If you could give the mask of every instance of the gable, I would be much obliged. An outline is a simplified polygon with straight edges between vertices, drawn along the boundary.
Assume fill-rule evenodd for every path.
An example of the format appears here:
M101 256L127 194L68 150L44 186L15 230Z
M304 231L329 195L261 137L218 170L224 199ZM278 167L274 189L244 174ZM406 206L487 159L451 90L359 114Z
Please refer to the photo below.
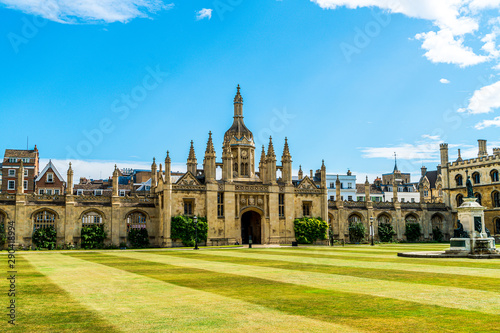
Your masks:
M303 180L298 184L297 188L302 189L317 189L317 187L315 183L307 176L305 176Z
M176 183L178 185L193 185L191 186L197 185L201 185L201 184L192 173L188 171L188 172L181 177Z
M64 182L64 180L56 168L50 160L49 162L42 171L37 177L35 181L36 182L40 181L39 180L43 179L47 172L52 172L56 178L57 177L61 182Z

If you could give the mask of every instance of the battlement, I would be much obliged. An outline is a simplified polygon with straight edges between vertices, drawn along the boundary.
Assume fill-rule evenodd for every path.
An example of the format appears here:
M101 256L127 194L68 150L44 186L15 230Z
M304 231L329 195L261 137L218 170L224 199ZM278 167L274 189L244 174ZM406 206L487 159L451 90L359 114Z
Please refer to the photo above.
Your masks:
M476 166L480 166L486 162L495 163L500 163L500 153L494 155L490 155L474 158L461 161L457 161L449 163L447 164L451 167L465 167ZM499 150L500 148L495 148L495 149Z

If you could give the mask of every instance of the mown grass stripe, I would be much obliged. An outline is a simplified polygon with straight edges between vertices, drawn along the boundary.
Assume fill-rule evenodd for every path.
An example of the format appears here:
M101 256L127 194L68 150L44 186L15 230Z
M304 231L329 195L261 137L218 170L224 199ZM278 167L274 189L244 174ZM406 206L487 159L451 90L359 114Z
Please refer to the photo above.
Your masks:
M311 251L306 251L302 252L301 256L315 258L329 258L343 260L354 260L358 262L382 262L403 264L416 265L441 266L454 267L459 267L485 269L491 269L496 270L500 269L500 261L497 259L479 260L467 259L461 259L431 258L423 259L413 258L397 257L396 254L392 255L377 255L377 251L370 255L358 255L357 253L341 252L341 253L333 251L324 253L315 253ZM272 254L280 252L286 253L290 251L296 252L298 250L268 249L253 249L249 251ZM228 249L227 251L240 251L238 250Z
M7 323L6 308L9 301L6 288L0 292L0 303L2 307L2 321L0 325L0 331L5 332L120 332L99 313L94 312L79 303L66 291L40 272L24 258L18 255L16 259L16 268L17 272L16 287L16 326Z
M192 268L194 267L218 272L272 280L278 282L290 283L322 289L359 293L367 295L377 296L410 301L421 303L493 314L500 314L500 294L487 291L409 283L364 278L312 272L305 272L285 270L274 268L252 266L228 263L212 262L182 257L136 252L112 252L112 256L127 257ZM450 298L454 300L452 304Z
M178 256L209 261L225 262L238 264L277 268L291 270L314 272L358 277L374 279L412 283L417 283L448 287L454 287L499 292L500 276L498 278L484 278L478 279L478 277L439 273L430 273L392 269L364 268L353 266L352 267L325 263L315 263L310 260L292 260L288 257L274 256L269 259L265 256L255 255L247 253L247 255L224 253L220 251L210 251L194 252L168 252L150 252L155 254L170 255Z
M419 264L403 263L401 262L395 263L391 261L381 261L375 260L372 262L359 261L351 257L347 258L346 257L340 258L336 256L313 254L297 252L287 252L280 250L266 250L234 251L209 251L211 255L241 257L251 257L257 259L277 260L301 263L330 265L335 266L354 267L367 268L404 270L416 272L423 272L441 274L452 274L486 278L500 278L500 269L487 269L466 267L442 266ZM426 259L430 261L438 259Z
M207 292L167 283L154 277L157 265L142 266L150 274L138 274L122 265L129 263L119 259L117 265L102 265L94 261L78 259L78 256L67 256L60 254L47 254L43 255L29 255L29 260L40 270L82 303L103 315L117 327L126 332L185 332L189 331L210 332L227 332L256 330L284 332L327 332L340 331L353 332L360 331L345 326L283 313L277 310ZM98 258L99 254L89 254Z
M134 252L92 255L88 254L71 254L72 256L83 259L155 278L166 282L243 300L296 315L305 316L325 321L338 323L374 332L469 332L473 330L479 332L487 332L496 329L499 315L482 314L461 310L381 297L375 297L364 294L350 293L318 288L311 282L309 286L282 282L269 270L262 278L223 272L225 270L202 269L204 265L199 261L193 267L181 266L180 261L194 262L189 259ZM239 270L256 271L255 267L244 267L238 266ZM280 274L291 274L291 272L281 270ZM456 324L456 318L460 318L460 325ZM239 265L225 264L230 267Z

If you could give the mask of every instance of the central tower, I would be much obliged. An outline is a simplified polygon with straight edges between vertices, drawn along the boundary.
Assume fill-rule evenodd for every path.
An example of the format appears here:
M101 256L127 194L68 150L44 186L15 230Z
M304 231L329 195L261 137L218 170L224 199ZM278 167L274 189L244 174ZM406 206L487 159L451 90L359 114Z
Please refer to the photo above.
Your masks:
M243 118L243 99L240 93L240 87L238 84L237 88L237 92L234 98L234 110L233 125L225 132L223 147L230 150L232 155L232 163L233 179L251 179L255 178L254 154L255 150L255 146L252 132L245 126Z

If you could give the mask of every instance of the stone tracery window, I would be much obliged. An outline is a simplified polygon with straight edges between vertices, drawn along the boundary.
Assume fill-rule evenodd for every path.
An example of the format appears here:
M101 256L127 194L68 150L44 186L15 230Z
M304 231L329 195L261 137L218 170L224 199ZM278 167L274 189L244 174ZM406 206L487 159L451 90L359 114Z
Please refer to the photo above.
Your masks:
M354 223L360 223L361 221L361 219L359 215L355 214L351 214L348 219L349 224Z
M55 227L55 223L56 215L50 211L44 210L35 214L33 218L34 225L34 229L43 228L51 226Z
M474 195L476 199L476 200L481 206L482 202L482 197L480 193L475 193Z
M455 177L456 182L456 186L463 186L463 179L462 174L461 176L460 174Z
M412 214L408 214L405 218L405 222L408 223L417 223L418 220L416 216Z
M458 207L460 207L463 203L463 196L462 194L458 194L456 197L457 208Z
M391 222L391 217L385 214L382 214L378 216L377 220L379 224L390 224Z
M491 181L494 182L498 182L499 180L499 172L497 170L493 170L492 172L491 170Z
M129 214L126 219L127 223L127 232L131 229L141 229L146 228L146 215L140 212L135 211Z
M91 211L82 216L82 223L83 225L98 224L102 223L103 219L101 215L97 212L93 211Z
M474 183L475 184L479 184L480 182L480 174L478 172L474 172L472 175L472 179Z

